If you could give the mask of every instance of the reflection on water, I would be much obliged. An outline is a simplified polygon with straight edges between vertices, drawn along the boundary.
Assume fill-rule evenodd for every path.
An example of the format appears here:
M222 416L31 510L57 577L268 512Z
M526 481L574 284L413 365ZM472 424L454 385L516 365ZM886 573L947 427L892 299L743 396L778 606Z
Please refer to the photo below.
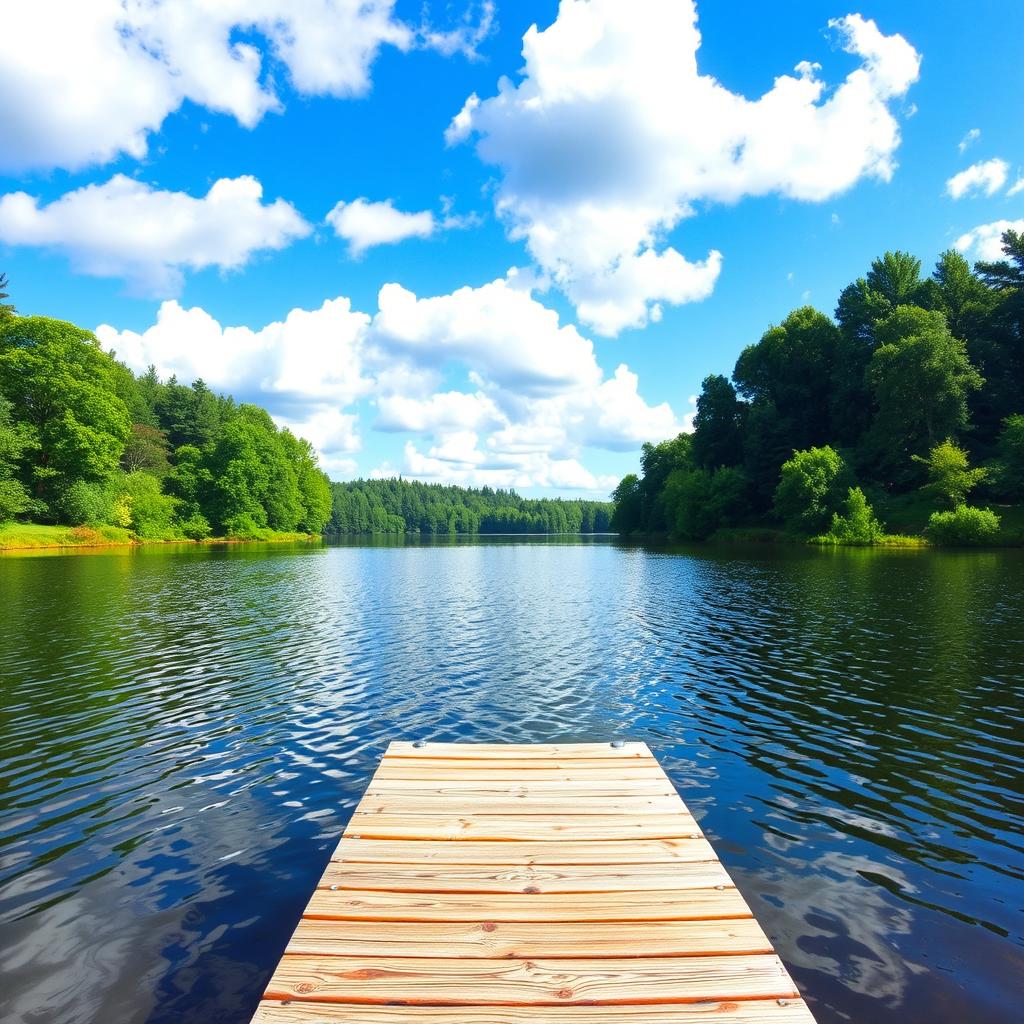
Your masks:
M0 814L0 1020L42 1022L246 1022L308 895L387 741L399 736L522 742L640 737L652 744L815 1007L820 1022L1016 1022L1024 967L1024 767L1024 561L1020 552L978 553L659 550L601 542L508 541L415 545L116 551L82 558L0 558Z

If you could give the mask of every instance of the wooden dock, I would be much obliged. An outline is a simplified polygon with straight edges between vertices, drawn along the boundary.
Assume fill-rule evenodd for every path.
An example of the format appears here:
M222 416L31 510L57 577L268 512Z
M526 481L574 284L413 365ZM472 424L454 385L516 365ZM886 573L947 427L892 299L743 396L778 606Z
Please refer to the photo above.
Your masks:
M788 973L668 778L645 744L499 745L395 742L390 745L313 895L258 1008L252 1024L720 1024L815 1024Z

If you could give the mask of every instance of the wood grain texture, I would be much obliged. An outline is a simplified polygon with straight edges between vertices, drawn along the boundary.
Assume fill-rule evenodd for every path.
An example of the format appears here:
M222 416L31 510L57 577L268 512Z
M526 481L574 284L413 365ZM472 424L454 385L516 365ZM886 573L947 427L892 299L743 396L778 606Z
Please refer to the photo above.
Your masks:
M392 743L344 832L253 1018L254 1024L730 1024L815 1024L763 931L663 770L644 744L473 745Z
M305 916L326 919L354 919L392 921L535 921L553 924L576 921L609 921L711 920L753 916L736 889L727 887L722 889L699 889L676 892L652 891L612 893L536 894L479 894L411 893L316 889L306 909Z
M646 863L665 864L716 859L713 849L706 839L695 836L691 838L597 842L576 841L544 842L518 842L513 846L503 843L463 841L458 843L421 841L417 842L345 838L341 840L332 855L332 860L353 863L401 864L406 863L555 865L564 864L601 864L624 865Z
M318 888L368 890L413 893L522 893L533 894L578 893L620 893L641 890L667 890L706 889L733 884L719 861L708 861L663 865L576 865L554 866L398 865L379 866L331 862L318 884Z
M549 922L435 922L325 921L302 918L288 947L289 954L359 956L444 957L496 959L515 958L648 957L771 953L771 943L753 918L716 921L620 922L613 923L569 922L553 928Z
M360 805L352 816L344 834L364 838L422 840L556 841L561 839L581 841L683 838L699 832L696 822L684 812L645 815L599 814L569 816L558 814L530 814L476 815L363 813Z
M567 1005L671 1003L707 1000L796 997L796 990L782 963L773 955L669 958L484 960L457 958L350 957L285 955L267 986L267 997L283 999L310 999L325 1001L451 1005Z
M412 741L393 741L383 756L385 761L397 757L427 759L479 760L490 758L503 760L514 759L528 760L597 759L611 761L640 758L656 761L647 744L642 742L624 742L621 747L612 747L610 743L543 744L509 744L428 742L418 748Z
M269 999L262 1002L252 1024L815 1024L807 1006L800 1000L704 1001L670 1005L594 1006L545 1007L542 1011L534 1007L394 1007L314 1002L285 1002Z

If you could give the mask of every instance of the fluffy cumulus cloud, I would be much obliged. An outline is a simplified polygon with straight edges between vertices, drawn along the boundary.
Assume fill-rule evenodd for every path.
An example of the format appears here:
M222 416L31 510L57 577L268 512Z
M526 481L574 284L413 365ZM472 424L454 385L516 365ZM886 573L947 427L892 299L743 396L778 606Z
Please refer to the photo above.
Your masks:
M165 301L154 325L140 334L103 325L96 331L102 343L139 372L152 363L164 377L174 372L182 381L202 377L210 386L265 405L278 419L315 443L330 471L349 475L365 429L409 434L400 465L377 467L380 473L399 472L422 479L607 492L615 481L591 472L584 465L586 450L631 451L644 441L671 436L682 427L668 403L652 405L641 396L637 375L621 364L609 377L598 364L591 341L532 296L529 279L513 274L478 288L463 288L445 296L420 297L393 282L381 288L374 316L354 310L347 299L328 300L317 311L293 310L284 320L258 329L224 326L203 310Z
M954 243L956 249L964 253L973 255L976 259L988 261L998 261L1006 258L1002 249L1001 238L1008 229L1024 234L1024 219L1011 221L1004 219L978 226L962 234Z
M947 194L955 200L973 194L993 195L1004 187L1008 179L1009 165L1004 159L994 158L976 163L949 178L946 183Z
M644 324L664 301L673 304L702 299L713 289L722 261L716 250L691 261L665 242L665 236L702 201L735 202L745 196L775 194L816 202L839 194L866 176L889 180L901 136L892 108L918 77L920 56L901 35L884 35L874 23L854 13L830 24L845 51L859 59L859 65L834 87L826 86L817 66L803 61L793 73L779 76L770 92L752 101L698 71L699 34L694 0L562 0L555 22L543 32L532 26L523 39L524 70L518 84L503 77L493 98L471 95L446 132L450 145L474 136L480 158L502 170L495 203L513 238L523 238L533 258L576 305L582 319L603 335Z
M486 2L466 21L447 32L425 25L415 30L395 17L392 0L53 0L5 5L0 43L0 172L59 166L74 169L128 155L138 158L145 155L149 137L186 99L252 128L266 113L282 109L281 84L286 82L301 95L362 95L370 87L370 68L383 45L405 50L418 46L470 54L490 28L493 11Z
M410 238L428 238L439 232L470 227L480 222L476 215L458 215L451 213L451 200L442 196L443 215L436 218L432 211L407 212L397 209L391 199L375 202L360 198L350 202L340 201L334 206L325 219L337 236L347 241L351 256L359 259L367 249L377 246L397 243Z
M436 226L432 211L406 212L396 209L390 199L382 202L369 202L363 197L351 202L339 201L327 215L326 221L339 237L347 241L352 255L358 257L371 247L399 242L409 238L427 238L433 234Z
M103 184L83 186L46 205L23 191L0 196L0 241L12 245L39 246L67 254L76 270L90 275L125 277L137 291L160 297L176 294L181 287L183 270L216 267L226 271L244 266L259 251L280 249L312 231L293 206L281 199L264 204L261 183L251 176L217 180L204 197L156 189L121 174Z

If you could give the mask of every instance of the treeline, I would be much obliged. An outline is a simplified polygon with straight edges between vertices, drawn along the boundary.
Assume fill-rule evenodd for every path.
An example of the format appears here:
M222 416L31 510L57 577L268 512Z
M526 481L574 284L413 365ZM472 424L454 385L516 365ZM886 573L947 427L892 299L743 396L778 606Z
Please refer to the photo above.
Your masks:
M203 538L211 535L256 538L278 532L321 532L331 515L331 488L308 442L276 427L266 410L212 393L200 379L189 386L159 379L154 369L138 377L104 350L91 333L66 322L35 316L19 318L9 304L0 303L0 519L120 528L143 538ZM7 281L0 276L0 300Z
M642 474L624 477L615 492L614 528L624 533L667 534L687 539L704 539L720 527L773 519L800 533L841 541L872 543L882 535L870 501L895 504L916 492L935 507L929 529L934 540L991 540L999 526L995 513L966 505L971 490L991 501L1024 502L1024 236L1010 230L1001 237L1006 260L970 265L959 252L943 252L930 276L922 277L920 261L904 252L889 252L873 262L868 273L842 290L833 318L808 306L796 310L742 352L729 379L717 374L703 380L692 434L642 448Z
M504 533L597 533L611 530L612 504L605 502L552 499L526 499L511 491L485 487L476 489L391 478L332 483L332 513L325 532L344 535L377 533L450 534Z

